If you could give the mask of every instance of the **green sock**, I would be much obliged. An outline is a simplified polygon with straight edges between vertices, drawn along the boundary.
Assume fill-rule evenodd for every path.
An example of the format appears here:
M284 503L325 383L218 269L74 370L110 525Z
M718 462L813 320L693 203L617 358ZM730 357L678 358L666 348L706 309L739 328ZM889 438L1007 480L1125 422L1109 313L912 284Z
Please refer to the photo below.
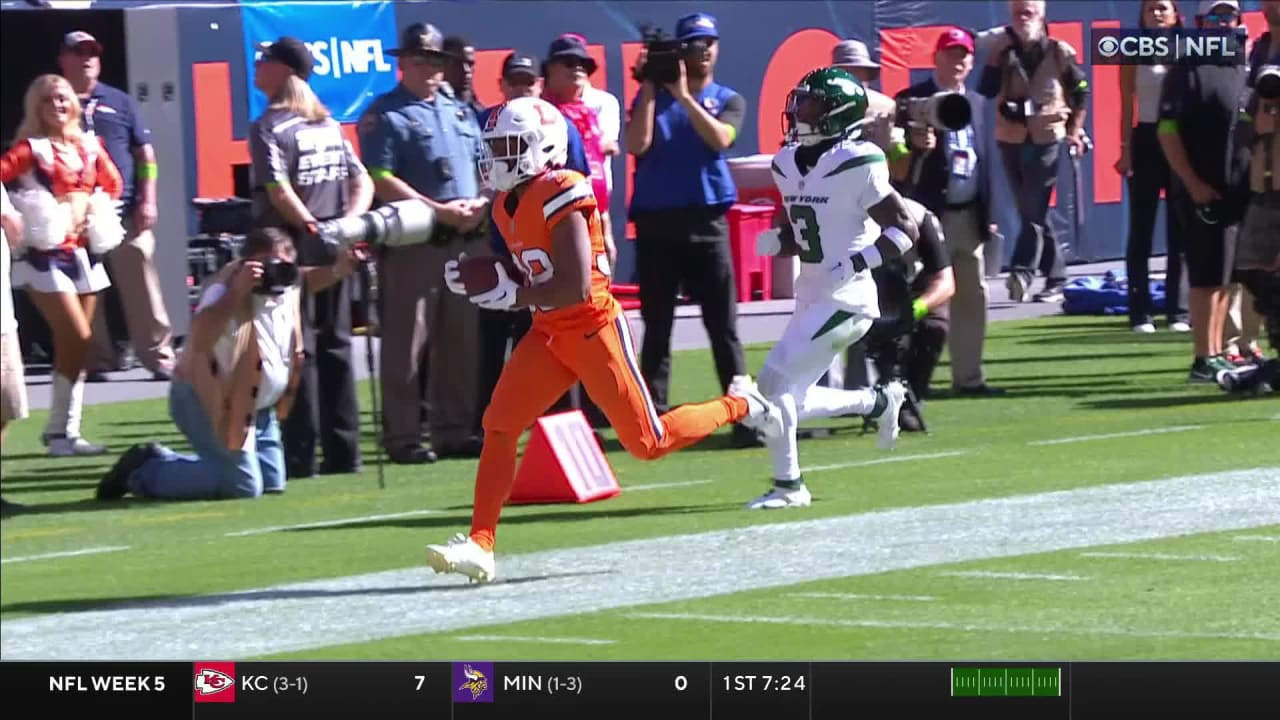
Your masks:
M774 479L774 488L794 491L800 489L804 484L803 476L794 480L782 480Z
M873 408L867 417L877 417L885 411L888 405L888 398L883 386L876 386L874 390L876 398Z

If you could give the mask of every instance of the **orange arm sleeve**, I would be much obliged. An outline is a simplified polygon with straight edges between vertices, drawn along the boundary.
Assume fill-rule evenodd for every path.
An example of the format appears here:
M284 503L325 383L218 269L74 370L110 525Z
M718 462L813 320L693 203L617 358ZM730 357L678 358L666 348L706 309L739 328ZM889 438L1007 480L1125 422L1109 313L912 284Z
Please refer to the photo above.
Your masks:
M22 141L13 145L0 159L0 182L9 183L30 170L32 166L32 156L30 146L27 142Z
M97 184L114 199L119 199L123 191L123 182L118 169L102 145L100 137L96 139L100 146L97 156Z

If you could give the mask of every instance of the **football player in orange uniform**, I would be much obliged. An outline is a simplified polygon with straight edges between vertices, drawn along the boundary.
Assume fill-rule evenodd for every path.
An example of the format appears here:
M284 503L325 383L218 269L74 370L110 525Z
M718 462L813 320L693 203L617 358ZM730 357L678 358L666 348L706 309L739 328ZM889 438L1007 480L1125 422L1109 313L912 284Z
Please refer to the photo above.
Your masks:
M497 287L469 299L483 308L506 310L534 308L532 328L507 361L483 419L485 440L478 467L471 532L427 549L428 564L437 572L457 572L482 583L495 578L494 548L496 525L515 480L518 438L578 380L611 422L624 448L641 459L655 459L697 442L726 425L740 421L772 438L781 431L781 412L760 393L748 376L736 377L726 396L701 403L683 405L660 417L641 376L627 320L609 288L611 272L600 215L589 179L565 168L567 135L563 114L539 98L517 98L496 109L486 122L481 173L487 185L496 191L491 214L527 282L518 285L496 261ZM466 294L456 260L446 264L446 280L453 293Z

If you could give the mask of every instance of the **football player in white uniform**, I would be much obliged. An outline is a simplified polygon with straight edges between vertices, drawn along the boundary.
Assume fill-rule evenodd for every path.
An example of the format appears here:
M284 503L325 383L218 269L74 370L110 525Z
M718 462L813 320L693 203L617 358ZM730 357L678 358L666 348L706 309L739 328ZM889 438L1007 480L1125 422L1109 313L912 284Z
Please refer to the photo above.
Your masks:
M782 227L760 235L757 251L763 255L797 255L802 265L796 283L796 310L778 343L771 350L758 377L758 388L782 410L784 432L767 442L773 466L773 488L747 505L751 510L809 506L812 499L798 468L797 423L808 418L858 414L878 420L880 448L893 449L899 432L898 415L907 392L897 380L874 388L839 390L815 385L837 356L865 335L879 314L877 291L870 270L905 253L919 237L916 223L900 195L891 186L887 164L881 148L861 137L867 106L867 91L853 75L836 68L824 68L808 74L789 96L785 115L789 143L775 155L771 170L783 201Z

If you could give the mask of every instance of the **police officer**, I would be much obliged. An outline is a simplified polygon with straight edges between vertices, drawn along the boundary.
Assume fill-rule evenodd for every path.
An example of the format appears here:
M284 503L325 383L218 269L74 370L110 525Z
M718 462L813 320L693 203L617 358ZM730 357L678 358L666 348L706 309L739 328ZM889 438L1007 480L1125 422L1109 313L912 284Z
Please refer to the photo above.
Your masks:
M721 385L726 391L735 375L746 374L744 357L736 326L736 297L726 214L738 197L724 153L734 145L746 114L746 101L740 94L714 81L713 71L718 53L718 32L715 18L702 12L679 18L675 31L681 50L676 81L664 84L645 79L631 106L626 132L627 150L637 157L629 218L636 227L637 269L645 330L641 352L641 370L659 412L667 411L671 352L670 345L678 289L699 303ZM748 428L735 425L734 440L740 446L762 444ZM641 56L634 74L644 78L645 56Z
M292 229L309 290L301 306L306 359L294 408L283 426L283 445L289 478L308 477L316 473L316 443L318 438L325 458L319 469L322 474L350 473L360 469L359 416L351 354L351 282L344 276L336 278L332 258L321 257L306 243L319 221L366 213L372 201L372 183L341 129L307 83L314 60L305 45L294 37L284 37L264 47L255 65L255 86L267 96L270 104L249 130L253 216L257 226L280 226Z
M127 234L121 245L107 255L107 267L112 278L112 288L105 294L103 310L94 323L90 364L90 379L103 379L99 371L116 366L112 337L123 335L118 322L107 323L121 313L139 361L160 381L171 378L174 365L171 327L154 262L155 239L151 231L157 218L156 192L157 163L149 132L133 99L126 92L99 81L102 46L90 33L75 30L64 36L58 58L60 70L81 99L84 129L97 135L125 181L120 207Z
M480 153L480 131L469 109L442 92L444 70L451 57L444 52L442 34L432 25L417 22L404 30L400 47L388 52L397 58L403 79L395 89L375 99L359 122L361 149L379 200L421 199L435 208L437 227L429 243L384 250L379 262L382 314L381 380L384 402L384 444L393 462L413 464L433 462L439 457L479 455L479 441L472 433L476 403L477 310L472 303L444 288L444 263L464 252L470 255L483 254L488 201L480 197L477 161ZM430 429L433 450L421 446L421 410L419 378L424 365L424 347L430 352L427 394L431 408Z

